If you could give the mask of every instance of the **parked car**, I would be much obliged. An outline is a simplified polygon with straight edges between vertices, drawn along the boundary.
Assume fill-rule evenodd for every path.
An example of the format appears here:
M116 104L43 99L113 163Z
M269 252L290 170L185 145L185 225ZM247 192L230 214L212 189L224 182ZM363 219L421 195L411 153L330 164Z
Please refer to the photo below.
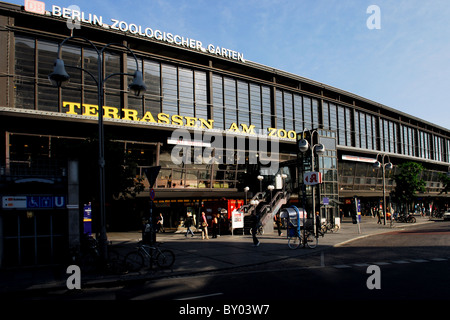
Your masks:
M444 211L443 218L445 220L450 220L450 211L446 211L445 213Z

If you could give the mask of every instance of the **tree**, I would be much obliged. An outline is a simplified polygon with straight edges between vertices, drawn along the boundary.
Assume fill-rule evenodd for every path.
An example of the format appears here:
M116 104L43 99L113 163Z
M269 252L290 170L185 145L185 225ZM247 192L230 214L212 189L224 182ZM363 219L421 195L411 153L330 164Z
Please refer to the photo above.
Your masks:
M416 192L425 192L425 182L420 176L424 168L421 164L414 162L407 162L399 165L399 173L394 176L394 179L396 183L396 186L394 190L393 195L397 202L404 205L403 208L404 210L408 209L413 202L416 196Z
M440 183L441 181L443 185L443 189L440 192L440 194L444 194L443 193L447 194L450 189L450 175L447 173L440 173L439 176Z

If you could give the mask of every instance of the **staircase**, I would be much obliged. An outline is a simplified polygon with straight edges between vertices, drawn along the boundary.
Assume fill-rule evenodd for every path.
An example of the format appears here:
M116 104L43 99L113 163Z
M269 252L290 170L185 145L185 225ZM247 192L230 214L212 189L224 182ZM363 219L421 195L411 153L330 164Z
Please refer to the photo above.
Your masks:
M249 204L245 205L238 209L244 212L244 225L244 229L250 229L250 225L248 222L249 219L245 219L245 218L250 216L255 210L260 217L260 221L264 229L264 232L273 232L273 218L277 212L281 209L281 207L287 203L290 197L290 193L283 191L279 191L275 193L275 194L271 200L270 195L264 192L259 192L250 200L257 200L259 201L257 205L251 204L253 202L249 200Z

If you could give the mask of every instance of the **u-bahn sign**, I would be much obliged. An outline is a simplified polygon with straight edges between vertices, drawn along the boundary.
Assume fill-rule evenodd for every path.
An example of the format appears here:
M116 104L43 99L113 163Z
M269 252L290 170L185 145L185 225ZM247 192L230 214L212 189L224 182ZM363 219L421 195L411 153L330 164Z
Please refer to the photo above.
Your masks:
M304 174L304 177L303 181L305 185L314 185L322 183L322 174L319 172L308 172Z

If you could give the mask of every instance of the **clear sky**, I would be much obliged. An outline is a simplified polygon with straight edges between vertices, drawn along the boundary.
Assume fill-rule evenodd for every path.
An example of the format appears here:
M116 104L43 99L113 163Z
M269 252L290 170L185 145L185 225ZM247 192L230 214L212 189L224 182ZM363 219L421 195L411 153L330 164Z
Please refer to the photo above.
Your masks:
M112 18L199 40L204 44L213 44L243 53L245 59L311 79L358 95L446 128L450 129L449 95L450 85L450 1L446 0L222 0L154 0L114 1L84 0L44 0L48 11L52 5L66 7L77 5L82 11L102 16L108 24ZM371 5L379 6L379 15L374 11L366 12ZM25 0L4 1L23 5ZM369 28L367 24L368 19L370 27L379 22L379 28Z

